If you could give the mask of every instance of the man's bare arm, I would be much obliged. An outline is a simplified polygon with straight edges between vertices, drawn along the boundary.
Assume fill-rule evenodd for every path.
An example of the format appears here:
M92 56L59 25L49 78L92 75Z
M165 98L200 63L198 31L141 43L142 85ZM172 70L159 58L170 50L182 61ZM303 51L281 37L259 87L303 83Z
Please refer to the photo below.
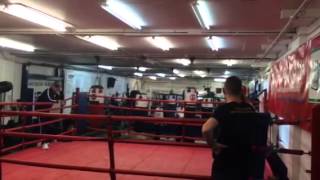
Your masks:
M212 144L213 142L213 132L216 127L217 127L218 123L218 121L214 118L210 118L203 124L202 129L202 133L208 144L211 146L214 144Z

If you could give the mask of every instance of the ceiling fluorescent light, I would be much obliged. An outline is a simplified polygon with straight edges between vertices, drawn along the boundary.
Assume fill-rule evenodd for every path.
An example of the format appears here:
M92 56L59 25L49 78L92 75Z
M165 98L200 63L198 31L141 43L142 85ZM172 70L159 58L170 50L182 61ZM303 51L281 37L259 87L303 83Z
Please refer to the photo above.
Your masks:
M163 51L167 51L171 48L173 48L173 46L170 41L169 42L166 38L162 37L147 37L146 40L151 44L154 46L159 48L163 50Z
M156 80L157 80L157 77L155 76L149 76L149 79Z
M234 66L232 65L237 64L237 61L236 60L223 60L225 61L221 62L229 67Z
M170 80L176 80L176 77L169 77Z
M203 78L207 76L207 73L204 71L199 70L195 70L194 72L193 70L193 73Z
M228 75L232 73L231 72L226 70L224 73L224 75Z
M214 81L217 82L225 82L227 80L223 78L215 78Z
M179 64L182 64L184 66L189 66L191 64L191 60L187 59L176 59L175 62Z
M182 74L181 71L177 69L173 69L173 73L180 77L182 77L182 78L186 76L183 72Z
M112 70L114 68L112 66L100 65L98 65L98 67L104 69L108 70Z
M93 36L76 36L79 38L86 41L102 47L105 48L112 50L117 50L120 46L117 42L108 37L104 36L95 35Z
M1 37L0 38L0 46L2 47L15 49L29 52L33 52L36 48L34 46L24 43L12 40L7 38Z
M137 76L142 77L143 75L143 73L135 72L134 75Z
M173 73L175 74L179 74L181 72L179 70L175 69L173 69Z
M192 71L195 73L193 74L199 75L199 76L207 73L205 71L197 70Z
M4 5L0 6L0 11L4 12L11 15L18 17L37 24L44 26L57 31L62 32L66 31L68 27L72 27L73 26L69 24L58 19L48 15L42 12L37 10L30 7L25 6L21 4L7 4L9 5Z
M166 77L166 74L162 73L156 73L157 76L165 78L163 77Z
M149 68L144 67L138 67L138 71L144 72Z
M209 27L214 25L213 20L211 16L211 15L208 2L207 0L197 0L196 2L192 4L192 8L201 27L205 29L209 29L211 28Z
M180 73L178 74L176 75L182 78L186 76L186 75L182 73Z
M209 37L206 39L207 43L211 49L213 51L217 51L223 47L224 43L222 38L216 36L212 36L210 37Z
M136 13L134 9L123 2L122 2L118 0L106 0L106 2L100 6L102 7L102 8L120 20L134 29L139 30L143 29L142 28L142 26L145 26L145 24L141 17Z

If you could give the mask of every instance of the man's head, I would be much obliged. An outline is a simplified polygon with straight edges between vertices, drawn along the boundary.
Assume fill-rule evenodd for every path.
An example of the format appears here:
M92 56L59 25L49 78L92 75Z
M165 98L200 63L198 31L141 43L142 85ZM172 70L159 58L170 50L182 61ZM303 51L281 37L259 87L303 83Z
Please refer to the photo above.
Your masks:
M60 94L60 93L62 89L61 83L59 81L55 81L50 87L52 91L53 90L55 93Z
M232 77L227 78L225 84L224 83L224 88L223 90L226 97L226 98L233 97L241 97L242 95L242 82L239 78L235 76L230 76Z

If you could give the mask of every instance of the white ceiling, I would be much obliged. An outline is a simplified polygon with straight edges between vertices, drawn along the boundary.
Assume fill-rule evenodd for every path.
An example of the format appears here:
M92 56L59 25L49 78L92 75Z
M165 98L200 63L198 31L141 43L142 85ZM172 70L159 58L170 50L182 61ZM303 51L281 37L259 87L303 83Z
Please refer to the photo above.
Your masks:
M240 59L239 64L230 68L244 76L251 76L269 61L273 60L286 50L288 44L295 35L298 27L308 26L315 21L317 17L301 17L294 20L280 40L278 45L263 59L259 58L278 34L289 19L281 17L281 12L298 8L303 0L213 0L209 1L212 18L215 24L209 31L201 28L191 8L192 0L121 0L135 9L138 14L142 17L146 24L141 31L136 31L99 7L102 1L96 0L12 0L9 2L21 3L65 21L73 25L75 29L59 34L49 29L0 12L0 35L31 44L37 47L37 51L30 53L11 51L12 54L22 57L26 57L43 62L57 62L63 64L70 64L93 65L97 63L95 56L99 56L101 64L124 67L141 66L151 67L163 71L170 71L174 68L187 68L173 62L174 58L190 58L194 61L188 69L225 69L226 67L219 62L224 59ZM111 51L76 38L75 35L93 35L96 34L110 36L120 44L121 48L116 51ZM175 47L165 52L150 45L144 38L158 35L165 36ZM223 39L224 45L218 52L211 51L204 39L211 35L217 36ZM320 8L320 1L314 0L308 6L308 8ZM118 74L125 75L131 75L129 71L122 71L118 69Z

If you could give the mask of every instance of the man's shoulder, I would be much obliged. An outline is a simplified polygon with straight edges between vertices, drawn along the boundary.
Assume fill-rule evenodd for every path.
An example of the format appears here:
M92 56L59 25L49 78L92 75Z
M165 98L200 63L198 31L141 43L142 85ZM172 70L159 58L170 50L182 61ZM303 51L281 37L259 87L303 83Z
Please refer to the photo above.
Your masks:
M216 110L221 110L228 109L234 105L231 103L226 103L224 104L223 104L217 107Z
M214 110L214 114L217 115L219 115L227 113L231 108L230 109L230 104L228 103L224 104L223 104L219 106Z
M235 109L247 109L249 111L253 111L253 109L251 105L247 103L238 103L232 102L230 103L226 103L217 107L215 111L218 112L222 112L231 111Z

